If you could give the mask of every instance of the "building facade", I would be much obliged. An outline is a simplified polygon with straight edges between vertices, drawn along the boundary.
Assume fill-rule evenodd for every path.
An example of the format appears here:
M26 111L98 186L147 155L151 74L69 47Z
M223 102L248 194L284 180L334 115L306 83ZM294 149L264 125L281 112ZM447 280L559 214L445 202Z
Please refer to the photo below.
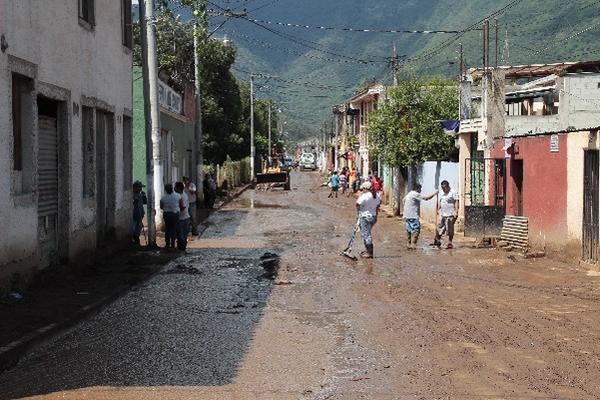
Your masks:
M379 101L385 94L385 87L381 84L373 84L360 92L350 99L350 108L357 111L352 113L354 121L351 125L354 130L354 136L358 137L358 153L356 159L356 165L361 172L362 176L367 177L371 171L377 171L378 168L373 169L372 161L369 152L369 136L366 131L366 127L368 123L369 113L377 109Z
M129 236L131 223L132 129L132 70L131 1L59 0L28 0L22 1L0 0L0 32L2 45L0 56L0 184L5 188L0 195L3 206L0 215L5 231L0 246L0 281L26 279L38 270L59 262L73 262L99 248Z
M492 79L501 90L486 90L483 78L482 96L474 99L474 109L480 108L481 113L461 122L459 138L460 148L460 177L466 210L489 212L487 221L500 221L503 216L526 217L528 222L527 239L531 248L550 249L573 258L598 259L598 226L600 222L598 200L598 151L597 128L600 124L600 62L583 62L509 67L502 67L490 73L501 75ZM481 71L473 71L474 82Z

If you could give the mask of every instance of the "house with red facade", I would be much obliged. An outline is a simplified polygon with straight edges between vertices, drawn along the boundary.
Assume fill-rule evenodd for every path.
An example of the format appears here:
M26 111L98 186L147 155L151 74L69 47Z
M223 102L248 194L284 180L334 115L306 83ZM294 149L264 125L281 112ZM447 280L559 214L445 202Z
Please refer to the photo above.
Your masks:
M472 70L461 86L476 86L465 91L482 94L471 97L471 108L476 114L462 121L458 137L460 148L460 177L464 208L465 233L480 236L500 236L520 248L539 249L558 252L571 258L581 258L588 261L598 261L600 213L599 196L599 162L600 142L598 135L600 124L600 62L571 62L567 63L515 66Z

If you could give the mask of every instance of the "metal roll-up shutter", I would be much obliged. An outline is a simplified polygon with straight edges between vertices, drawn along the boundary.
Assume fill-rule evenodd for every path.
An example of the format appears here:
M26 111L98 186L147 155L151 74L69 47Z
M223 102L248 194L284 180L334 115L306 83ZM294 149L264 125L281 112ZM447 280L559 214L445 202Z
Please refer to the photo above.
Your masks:
M58 152L57 119L45 116L39 116L38 123L38 138L39 142L38 161L38 217L44 217L58 215Z

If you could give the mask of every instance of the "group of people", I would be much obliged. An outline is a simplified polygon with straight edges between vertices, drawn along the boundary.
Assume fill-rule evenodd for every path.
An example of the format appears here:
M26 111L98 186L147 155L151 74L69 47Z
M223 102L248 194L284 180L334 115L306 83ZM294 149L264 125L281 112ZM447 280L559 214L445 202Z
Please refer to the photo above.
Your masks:
M327 183L331 190L328 198L338 197L338 192L342 191L342 195L347 195L349 198L352 194L356 194L360 190L363 183L369 182L377 193L381 193L383 189L383 180L379 177L377 173L370 173L364 180L358 168L351 169L344 166L340 171L335 170L330 172Z
M196 185L187 177L183 177L181 181L171 184L165 184L164 193L160 200L160 207L163 213L163 218L165 229L165 249L173 249L186 250L188 237L190 233L194 236L198 236L198 195ZM132 234L134 243L140 245L140 236L143 230L143 222L145 215L145 206L147 202L147 197L143 190L145 186L142 182L136 181L133 185L133 219ZM213 208L219 192L214 174L206 174L203 181L204 206L209 209ZM225 180L222 190L226 190L227 184Z
M409 193L405 196L403 214L407 236L407 248L413 250L417 248L417 243L421 232L420 211L421 201L427 201L437 197L437 210L439 217L432 245L441 249L442 244L441 240L444 235L448 235L447 249L453 249L454 227L459 213L459 195L452 190L448 181L444 180L441 184L441 192L437 190L429 195L422 195L422 185L417 183ZM371 179L361 184L362 193L356 202L361 234L366 249L360 255L364 258L373 258L374 249L372 235L372 229L376 223L381 203L381 186L377 188Z

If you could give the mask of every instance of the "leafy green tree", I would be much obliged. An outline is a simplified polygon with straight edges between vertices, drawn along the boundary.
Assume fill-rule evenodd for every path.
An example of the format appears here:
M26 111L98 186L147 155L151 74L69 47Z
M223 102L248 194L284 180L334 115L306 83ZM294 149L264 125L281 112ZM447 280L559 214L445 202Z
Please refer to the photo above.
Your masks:
M456 119L458 115L458 104L457 87L448 81L440 79L411 78L402 80L398 86L388 90L388 99L375 111L370 114L367 128L372 148L382 161L391 166L411 167L428 160L445 160L454 147L454 139L444 132L439 121L447 119Z
M231 72L231 67L236 59L236 48L232 45L226 45L216 40L209 40L202 29L198 29L200 58L202 62L200 66L202 107L202 119L204 135L204 155L207 163L222 164L229 156L236 161L248 156L250 151L250 95L248 85L238 81ZM163 7L156 14L157 48L158 63L161 76L171 87L184 94L184 88L195 80L194 47L194 22L183 20L175 16L169 8ZM264 137L267 144L267 100L259 100L256 105L255 116L257 136L257 156L268 154L267 145L262 146L260 137ZM135 46L133 54L135 63L141 66L141 35L139 25L135 24L134 29ZM273 115L273 126L276 126L277 118Z

